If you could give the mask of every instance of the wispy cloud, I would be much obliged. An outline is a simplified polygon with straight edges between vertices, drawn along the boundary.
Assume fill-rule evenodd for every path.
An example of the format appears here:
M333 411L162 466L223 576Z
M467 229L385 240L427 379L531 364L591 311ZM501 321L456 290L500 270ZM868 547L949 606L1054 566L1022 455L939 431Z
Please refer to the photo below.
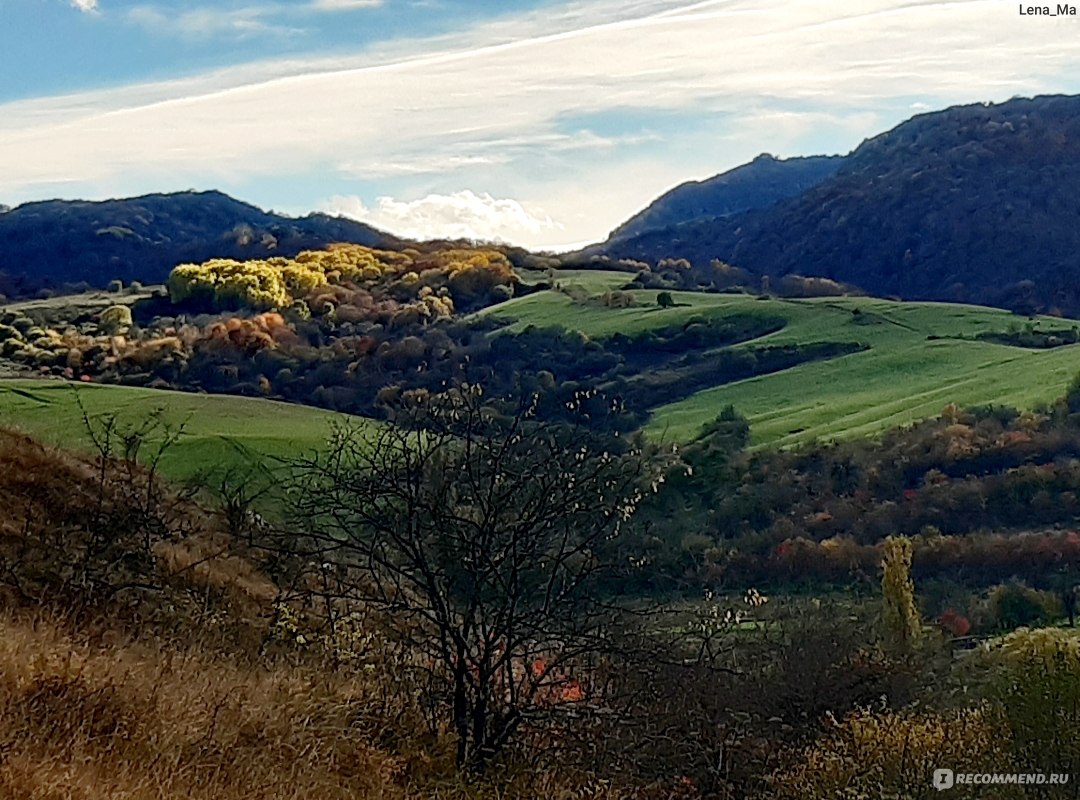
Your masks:
M156 6L142 5L128 9L126 16L128 21L156 33L197 38L225 35L241 38L258 35L293 35L303 32L299 27L272 22L267 8L256 6L235 8L213 7L192 8L175 13Z
M312 0L311 4L311 8L321 11L344 11L377 7L383 5L384 0Z
M340 162L337 168L346 175L367 180L400 176L440 175L499 164L509 163L510 159L502 154L494 154L490 156L425 153L403 154L396 160L390 161L375 159L352 159Z
M70 0L72 6L77 9L85 13L94 13L98 11L98 4L97 0Z
M225 35L241 38L258 35L295 35L306 32L301 24L304 18L316 13L342 12L376 8L384 5L384 0L307 0L303 2L254 2L244 5L217 4L213 5L191 5L180 10L154 4L137 5L129 9L125 16L127 20L155 33L204 38ZM96 6L97 0L71 0L78 5Z
M994 0L865 0L854 7L829 0L592 0L547 7L501 19L449 37L393 43L348 59L261 63L193 79L0 106L0 193L15 198L39 195L60 180L101 187L197 183L289 174L394 180L395 203L411 203L429 193L452 198L463 185L547 208L567 229L531 228L527 244L601 235L663 187L691 177L704 177L763 151L784 155L811 149L842 151L910 114L914 102L936 106L1075 88L1080 70L1080 42L1070 24L1020 21L1013 6ZM560 123L609 109L685 115L687 125L650 144L648 136L599 135L586 124L569 131ZM398 205L376 206L368 214L407 214ZM195 16L186 23L194 31L212 24ZM239 16L236 25L261 21Z

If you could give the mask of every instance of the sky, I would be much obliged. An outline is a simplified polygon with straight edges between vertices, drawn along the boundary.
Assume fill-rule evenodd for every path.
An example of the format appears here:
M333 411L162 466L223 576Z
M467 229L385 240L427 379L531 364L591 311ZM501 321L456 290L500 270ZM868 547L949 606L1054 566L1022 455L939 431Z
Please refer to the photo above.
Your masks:
M1080 17L1023 16L1011 0L269 0L0 0L0 204L50 199L99 199L168 191L218 189L270 210L297 215L317 210L349 216L403 236L493 239L540 249L560 249L602 239L617 225L676 184L717 174L767 152L782 157L845 152L913 115L953 105L1051 93L1080 93Z

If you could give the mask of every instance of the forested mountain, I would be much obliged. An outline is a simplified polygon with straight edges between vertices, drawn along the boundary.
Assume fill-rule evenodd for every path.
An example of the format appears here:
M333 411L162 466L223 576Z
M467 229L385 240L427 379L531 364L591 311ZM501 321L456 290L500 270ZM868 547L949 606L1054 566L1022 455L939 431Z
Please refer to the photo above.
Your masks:
M694 220L613 243L605 251L608 255L652 261L680 256L705 265L714 257L756 273L777 276L792 274L822 276L857 285L869 293L915 299L959 300L1018 309L1080 311L1080 109L1080 96L1046 96L994 104L974 104L918 116L859 146L830 179L773 206L728 217Z
M55 201L28 203L0 214L0 293L11 296L29 294L42 288L84 283L101 287L114 279L162 282L177 263L188 261L200 262L215 257L256 258L273 255L292 256L302 250L339 242L375 245L392 243L393 238L361 223L320 214L292 218L268 212L215 191L162 194L101 202Z
M609 237L607 245L645 232L697 219L727 216L753 209L766 208L781 200L798 195L834 174L845 160L839 156L819 156L802 158L778 159L768 154L762 154L749 163L702 181L691 181L680 185L658 198L645 209L617 228Z

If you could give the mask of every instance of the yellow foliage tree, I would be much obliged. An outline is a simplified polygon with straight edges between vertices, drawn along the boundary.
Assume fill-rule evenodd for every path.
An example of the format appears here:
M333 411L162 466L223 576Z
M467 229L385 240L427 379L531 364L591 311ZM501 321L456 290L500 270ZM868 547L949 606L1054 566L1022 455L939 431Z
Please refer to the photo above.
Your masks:
M434 270L444 275L454 290L473 293L513 281L513 269L508 259L498 251L455 248L423 254L415 250L396 252L352 244L334 244L323 250L304 251L292 259L277 257L261 260L237 261L230 259L213 259L201 264L181 264L173 270L167 282L173 302L203 297L218 305L266 310L287 308L298 301L309 299L323 287L349 283L368 284L400 279L404 286L419 286L423 272ZM416 310L423 316L435 318L452 314L454 310L450 297L422 299Z
M985 659L994 676L993 694L1002 709L1015 762L1032 771L1075 773L1080 769L1080 742L1075 734L1080 726L1080 640L1073 629L1051 628L1031 629L1021 628L1003 638L998 646L987 653Z
M252 307L258 309L284 308L291 300L281 267L265 261L256 260L241 262L230 259L213 259L202 264L183 264L173 269L168 281L168 288L172 302L181 302L190 298L207 297L220 304Z
M910 575L912 556L912 543L907 537L889 537L883 544L882 577L882 588L884 624L889 644L900 652L910 652L921 633L921 623L915 600L914 588Z

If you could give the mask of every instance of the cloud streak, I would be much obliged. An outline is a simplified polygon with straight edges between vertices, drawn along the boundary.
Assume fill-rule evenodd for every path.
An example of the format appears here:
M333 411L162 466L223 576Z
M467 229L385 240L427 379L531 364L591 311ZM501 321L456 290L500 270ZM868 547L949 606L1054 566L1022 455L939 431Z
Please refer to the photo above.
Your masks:
M291 23L314 13L344 12L376 8L384 5L384 0L310 0L306 2L287 3L273 2L236 6L220 5L191 7L178 11L149 4L132 6L124 16L127 21L155 33L196 38L230 35L234 38L244 38L259 35L293 36L305 33L303 28ZM97 0L72 0L75 4L96 6Z
M527 229L527 244L599 236L665 185L712 173L762 151L792 154L827 138L840 151L908 115L914 104L943 105L1065 89L1080 66L1080 43L1070 25L1020 21L1013 6L994 0L936 2L865 0L856 10L829 0L717 0L690 3L673 0L599 0L552 7L475 27L461 36L389 44L349 60L269 62L186 80L0 106L0 194L17 198L39 195L67 182L103 187L160 182L257 179L276 174L324 174L342 179L422 177L408 192L452 197L463 185L526 199L548 209L566 228ZM566 118L628 110L686 115L686 129L664 135L612 136L560 127ZM380 205L367 213L397 213Z
M229 35L235 38L244 38L259 35L293 35L303 32L299 28L274 23L269 20L266 8L255 7L230 9L220 8L193 8L172 15L154 6L135 6L126 13L127 21L155 33L166 35L178 35L191 38L202 38L223 35Z
M347 11L361 9L378 7L383 5L384 0L312 0L310 5L314 10L325 11Z

